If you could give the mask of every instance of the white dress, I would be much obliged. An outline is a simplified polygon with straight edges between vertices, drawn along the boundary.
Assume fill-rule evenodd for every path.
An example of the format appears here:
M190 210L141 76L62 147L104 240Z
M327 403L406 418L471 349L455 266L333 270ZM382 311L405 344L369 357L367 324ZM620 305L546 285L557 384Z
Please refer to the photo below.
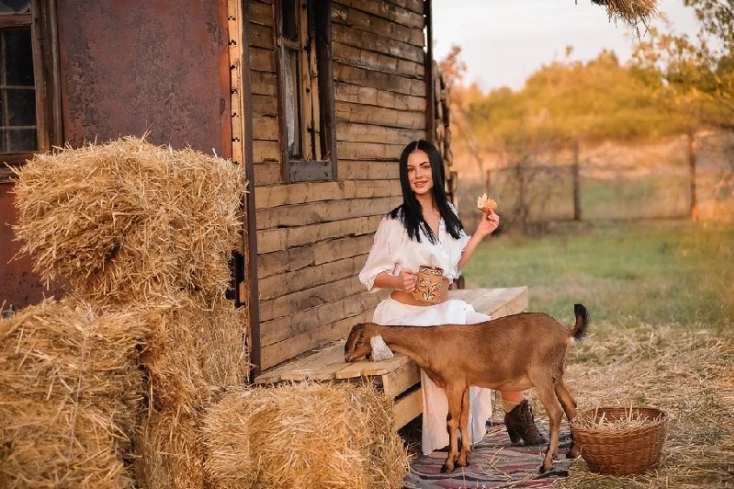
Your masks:
M432 243L421 230L421 242L410 240L401 220L385 217L381 222L375 235L374 242L366 263L359 275L360 281L372 292L379 291L374 285L375 277L383 271L395 276L405 269L409 269L416 273L422 264L444 269L444 276L451 282L459 276L458 262L470 238L463 231L459 239L453 238L446 230L443 218L440 222L437 243ZM387 298L380 303L375 310L373 320L376 324L427 326L450 323L455 324L471 324L486 321L491 317L476 312L472 306L461 300L450 300L436 305L420 306L409 305ZM448 405L445 391L433 383L421 369L421 378L423 398L422 451L426 455L449 444L449 437L446 427L446 417L448 413ZM475 387L470 387L470 411L469 422L470 444L478 443L486 433L486 421L492 415L491 390Z

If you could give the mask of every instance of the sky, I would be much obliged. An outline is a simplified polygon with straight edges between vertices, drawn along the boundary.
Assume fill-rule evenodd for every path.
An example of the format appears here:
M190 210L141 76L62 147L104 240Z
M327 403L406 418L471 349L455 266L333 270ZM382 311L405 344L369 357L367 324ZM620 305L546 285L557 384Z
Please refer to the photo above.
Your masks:
M613 50L622 63L630 59L636 33L623 22L609 21L605 8L594 4L589 0L433 0L434 57L438 60L446 56L453 43L462 48L461 55L467 66L466 82L476 82L485 91L504 86L517 90L522 88L527 77L544 64L565 59L566 46L574 46L570 61L586 61L596 58L603 49ZM658 6L675 32L693 34L698 31L698 24L692 9L683 5L683 0L660 0ZM659 19L654 24L662 25Z

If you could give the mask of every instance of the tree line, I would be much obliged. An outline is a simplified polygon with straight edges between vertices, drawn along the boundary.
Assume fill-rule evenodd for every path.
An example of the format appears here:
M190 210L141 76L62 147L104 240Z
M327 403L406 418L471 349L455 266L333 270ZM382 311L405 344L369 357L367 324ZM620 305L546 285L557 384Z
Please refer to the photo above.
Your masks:
M566 59L542 66L526 80L524 87L516 91L503 87L486 93L477 86L463 84L465 68L458 47L454 46L448 56L439 63L451 87L452 125L456 142L471 145L476 142L498 148L517 148L533 144L555 142L647 139L694 132L706 128L734 130L734 2L730 0L683 0L697 14L700 29L696 37L651 28L645 32L636 44L631 61L622 64L613 51L602 51L597 58L587 62L571 61L572 47L566 49Z

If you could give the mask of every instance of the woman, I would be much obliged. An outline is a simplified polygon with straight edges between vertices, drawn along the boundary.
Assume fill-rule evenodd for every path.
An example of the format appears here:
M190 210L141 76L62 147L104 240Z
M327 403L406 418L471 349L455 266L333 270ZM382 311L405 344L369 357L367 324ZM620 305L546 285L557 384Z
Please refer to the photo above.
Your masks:
M384 325L405 325L426 326L449 323L458 324L471 324L489 320L489 316L475 312L472 306L460 300L448 300L449 284L459 277L463 267L471 257L482 239L496 230L500 219L494 212L483 211L483 216L473 236L467 236L455 209L447 200L444 188L445 174L440 154L431 143L420 139L407 145L400 156L399 166L403 204L391 211L380 223L367 261L359 276L360 281L372 292L382 289L392 290L391 294L376 307L372 322ZM422 452L426 454L446 446L450 440L445 426L448 407L444 390L438 387L421 371L423 399ZM547 443L537 430L527 401L522 392L502 391L505 418L513 443L521 436L526 445ZM486 433L486 421L491 415L491 390L473 387L470 390L470 409L469 430L472 444L480 441ZM416 287L416 275L421 265L442 268L443 272L438 304L432 304L415 299L412 293Z

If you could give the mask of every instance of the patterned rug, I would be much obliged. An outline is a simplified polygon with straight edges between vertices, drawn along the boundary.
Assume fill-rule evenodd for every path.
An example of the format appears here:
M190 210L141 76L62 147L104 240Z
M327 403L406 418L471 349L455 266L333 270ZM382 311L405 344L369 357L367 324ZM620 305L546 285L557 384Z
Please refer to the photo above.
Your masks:
M549 487L556 479L568 476L568 470L574 460L565 458L571 442L567 425L562 425L558 454L552 471L542 475L538 473L546 446L512 446L503 423L493 423L488 429L488 433L469 455L469 466L465 468L457 468L453 473L443 474L439 471L447 455L446 451L436 451L431 454L418 457L411 465L411 470L405 479L405 489L475 489L526 488ZM548 437L548 424L538 423L544 435Z

